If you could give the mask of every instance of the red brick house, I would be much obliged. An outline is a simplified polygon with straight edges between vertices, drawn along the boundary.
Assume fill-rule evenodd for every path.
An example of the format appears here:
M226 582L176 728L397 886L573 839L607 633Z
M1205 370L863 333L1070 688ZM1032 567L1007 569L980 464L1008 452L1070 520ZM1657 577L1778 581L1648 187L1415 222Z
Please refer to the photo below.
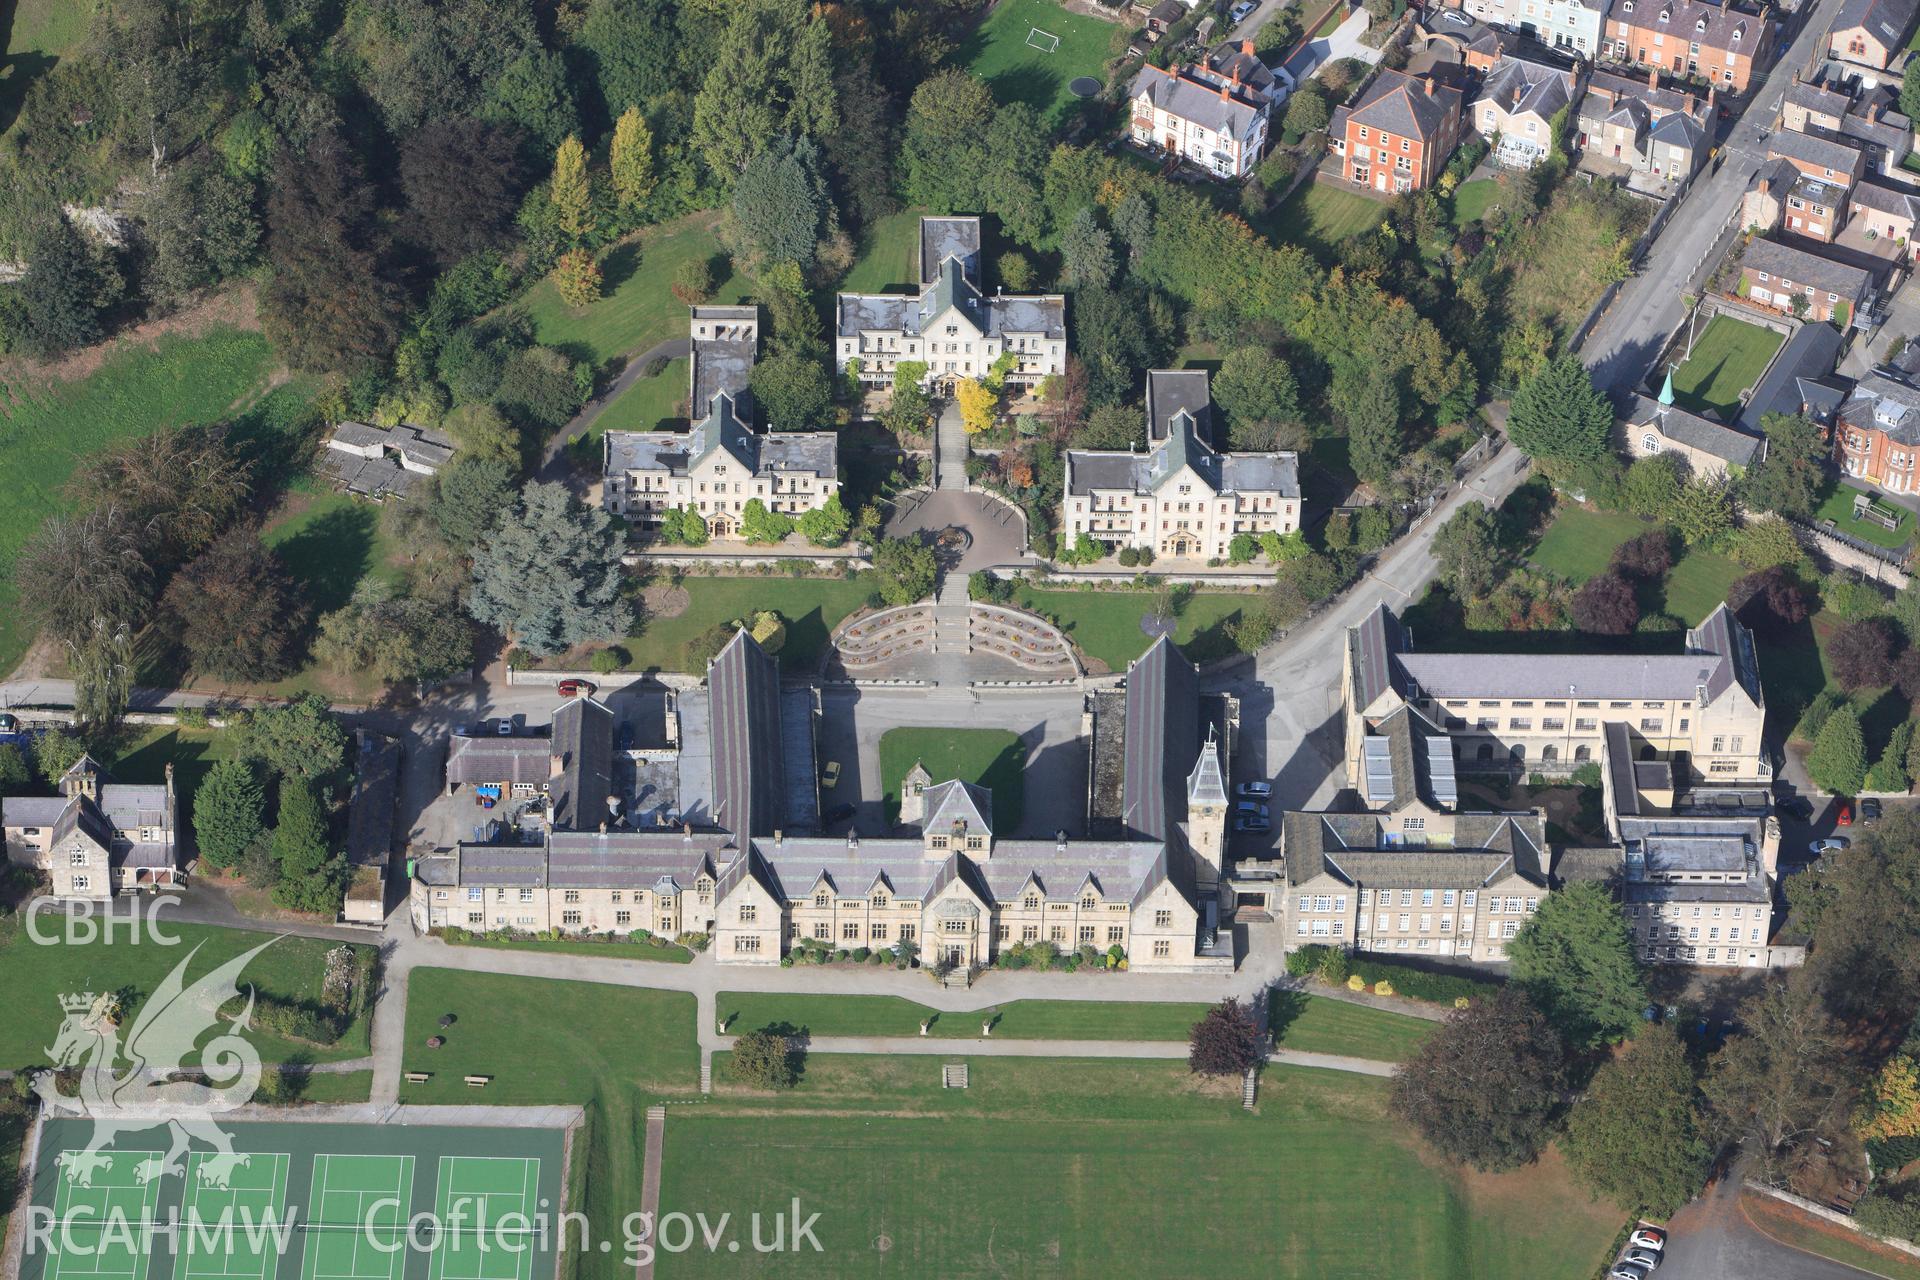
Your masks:
M1616 62L1655 67L1675 75L1699 79L1725 93L1743 94L1758 71L1762 70L1771 56L1771 27L1765 12L1743 12L1728 4L1705 3L1700 0L1617 0L1605 23L1602 56Z
M1390 193L1424 190L1435 182L1459 140L1463 96L1460 90L1426 76L1416 77L1394 70L1382 70L1356 105L1336 110L1330 131L1336 153L1343 157L1342 173L1351 183L1379 192Z

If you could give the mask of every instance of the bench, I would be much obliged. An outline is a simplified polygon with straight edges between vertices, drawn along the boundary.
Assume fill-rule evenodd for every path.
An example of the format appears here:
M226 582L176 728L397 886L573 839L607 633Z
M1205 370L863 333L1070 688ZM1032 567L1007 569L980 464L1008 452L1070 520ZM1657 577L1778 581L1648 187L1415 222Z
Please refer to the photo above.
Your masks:
M483 1087L490 1083L492 1077L489 1075L466 1075L464 1079L465 1084L471 1087Z
M430 1072L409 1071L404 1073L404 1078L407 1083L419 1084L428 1082L432 1076Z

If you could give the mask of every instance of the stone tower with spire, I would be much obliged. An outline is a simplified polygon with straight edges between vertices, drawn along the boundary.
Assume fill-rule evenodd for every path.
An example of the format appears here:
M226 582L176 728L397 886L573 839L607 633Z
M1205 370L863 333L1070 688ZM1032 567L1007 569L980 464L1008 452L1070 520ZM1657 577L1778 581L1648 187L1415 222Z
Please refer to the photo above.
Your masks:
M1196 901L1203 902L1220 894L1224 871L1227 822L1230 806L1220 745L1210 725L1208 734L1188 779L1186 840L1193 857Z

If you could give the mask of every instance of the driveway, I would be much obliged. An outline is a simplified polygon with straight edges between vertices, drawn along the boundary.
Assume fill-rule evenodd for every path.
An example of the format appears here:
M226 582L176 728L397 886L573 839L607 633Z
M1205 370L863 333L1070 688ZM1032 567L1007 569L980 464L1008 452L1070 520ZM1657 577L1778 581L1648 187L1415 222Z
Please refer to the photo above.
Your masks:
M1354 58L1370 64L1379 63L1383 51L1362 44L1359 37L1369 29L1370 17L1364 10L1356 9L1328 36L1311 40L1296 50L1283 65L1299 84L1332 62L1346 58Z
M1742 1176L1738 1171L1711 1185L1701 1198L1684 1207L1670 1222L1670 1237L1663 1264L1655 1274L1659 1280L1865 1280L1872 1274L1783 1245L1753 1227L1739 1207Z
M677 338L660 343L645 351L630 353L621 372L602 394L591 401L570 421L554 433L545 445L536 478L543 482L572 483L576 490L584 490L585 484L566 460L565 451L569 442L584 435L603 412L640 379L649 365L656 360L670 360L688 356L691 350L691 339Z

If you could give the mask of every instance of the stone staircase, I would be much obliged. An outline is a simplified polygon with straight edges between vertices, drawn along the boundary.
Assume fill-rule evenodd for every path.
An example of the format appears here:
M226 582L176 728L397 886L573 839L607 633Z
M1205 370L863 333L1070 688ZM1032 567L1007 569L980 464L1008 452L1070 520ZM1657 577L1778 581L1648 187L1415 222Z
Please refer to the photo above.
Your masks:
M971 966L957 965L940 980L944 988L951 988L958 987L963 989L971 987L972 971Z
M964 1090L968 1088L968 1063L963 1062L944 1064L942 1070L942 1086L949 1089L956 1088Z
M711 1059L703 1058L700 1070L700 1091L704 1096L712 1093L712 1072Z
M1248 1110L1253 1110L1256 1103L1258 1087L1258 1067L1248 1069L1243 1080L1243 1107Z

